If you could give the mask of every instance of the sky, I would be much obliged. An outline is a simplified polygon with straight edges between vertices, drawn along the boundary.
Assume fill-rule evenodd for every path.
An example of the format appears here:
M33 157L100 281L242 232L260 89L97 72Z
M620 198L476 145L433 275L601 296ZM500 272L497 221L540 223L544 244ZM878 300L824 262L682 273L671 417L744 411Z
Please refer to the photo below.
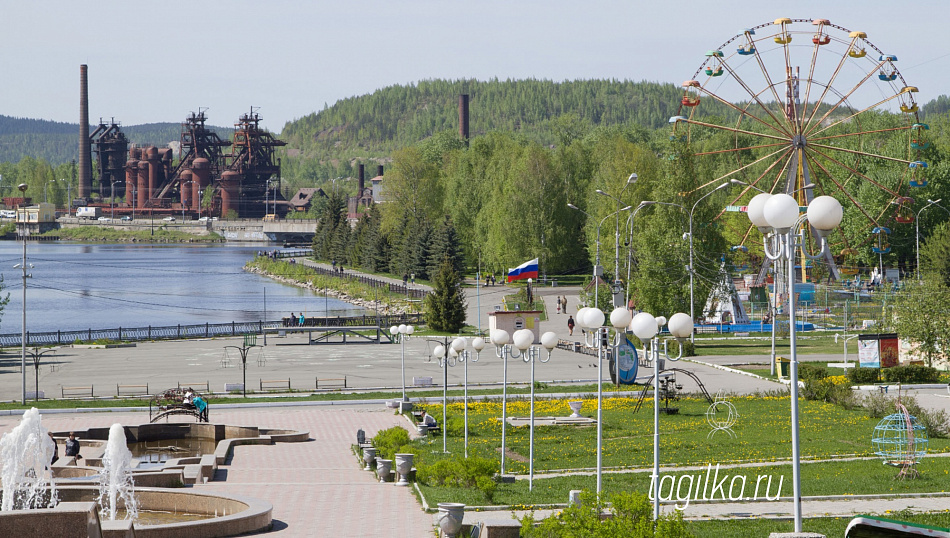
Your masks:
M257 106L265 127L279 133L285 124L348 97L367 94L383 87L429 79L492 78L569 80L599 78L658 81L679 84L691 77L710 51L747 28L779 18L824 18L847 29L865 31L870 42L899 59L897 66L908 82L920 88L917 99L921 104L950 91L950 48L946 43L946 3L942 0L921 0L910 3L847 0L782 2L565 0L357 0L175 1L158 2L47 0L42 1L0 0L4 31L0 32L0 115L78 123L79 65L89 65L90 122L112 118L124 125L181 121L191 112L206 108L210 124L229 127L242 114Z

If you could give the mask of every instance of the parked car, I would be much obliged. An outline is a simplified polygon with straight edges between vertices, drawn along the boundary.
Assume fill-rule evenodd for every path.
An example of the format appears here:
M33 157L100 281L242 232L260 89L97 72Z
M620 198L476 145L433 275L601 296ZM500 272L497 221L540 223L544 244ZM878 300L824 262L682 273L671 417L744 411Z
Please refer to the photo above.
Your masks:
M176 220L175 217L170 216L162 219L164 221L169 222L173 222Z
M122 219L120 220L125 221L131 221L132 219L132 217L127 215L120 218Z

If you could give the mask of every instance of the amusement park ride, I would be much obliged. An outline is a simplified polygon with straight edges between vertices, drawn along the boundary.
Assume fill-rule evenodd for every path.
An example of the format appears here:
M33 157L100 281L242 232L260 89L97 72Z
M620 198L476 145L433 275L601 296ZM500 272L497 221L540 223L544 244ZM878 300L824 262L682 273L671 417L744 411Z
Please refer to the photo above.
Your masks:
M823 19L780 19L747 29L706 53L706 59L685 83L678 114L670 119L673 130L671 138L687 141L694 149L693 157L709 160L708 165L727 171L694 188L697 193L726 180L739 179L748 185L731 201L734 206L760 192L792 194L803 208L817 195L832 195L843 203L846 219L865 221L870 234L860 245L850 244L843 234L837 234L837 247L826 252L823 258L835 280L853 272L849 266L859 246L870 245L875 253L888 251L889 226L914 222L912 190L927 186L925 152L930 146L927 135L929 126L919 120L915 86L909 85L896 67L897 57L884 52L868 40L865 32L849 30ZM857 195L869 187L877 190L881 204L870 207L860 201L870 197ZM767 257L759 269L756 284L764 283L770 265ZM736 229L744 246L753 228ZM730 225L737 225L723 212L718 216ZM704 103L717 103L716 110L704 110Z

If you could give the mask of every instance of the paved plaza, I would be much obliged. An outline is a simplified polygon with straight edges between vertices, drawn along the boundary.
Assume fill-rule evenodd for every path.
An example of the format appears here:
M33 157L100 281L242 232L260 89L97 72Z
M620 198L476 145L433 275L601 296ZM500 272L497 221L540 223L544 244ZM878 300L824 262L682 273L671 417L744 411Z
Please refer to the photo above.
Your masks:
M409 425L379 401L319 403L304 406L220 407L212 409L211 420L219 423L310 431L310 442L236 447L232 461L219 469L214 481L196 486L199 490L256 497L274 504L274 533L289 536L359 536L434 537L433 514L424 512L412 489L377 483L371 473L362 471L350 449L360 427L371 437L375 432L396 425ZM98 396L113 397L117 385L148 384L151 392L183 384L208 383L213 391L221 392L225 384L242 382L239 355L225 353L225 346L241 345L241 339L215 339L142 343L132 347L105 349L63 348L42 363L38 387L52 397L59 397L62 386L94 385ZM394 390L401 386L402 347L394 344L336 344L308 345L305 335L267 336L267 346L251 350L246 374L249 388L257 388L260 380L290 379L293 388L312 391L317 379L346 378L348 388ZM727 364L765 362L767 357L700 357L676 365L697 373L712 394L719 390L740 394L780 389L782 385L729 370ZM804 516L837 515L903 509L944 509L950 502L946 496L874 499L849 498L805 499ZM116 409L106 412L46 412L43 417L44 425L53 431L149 422L147 410ZM589 383L597 379L596 357L555 349L552 360L536 371L539 381L570 383ZM739 503L691 503L684 514L691 518L720 517L791 516L790 501ZM443 373L435 361L428 360L433 344L422 338L412 338L405 344L406 378L430 377L440 386ZM501 285L469 290L469 322L487 328L487 315L509 290ZM7 350L0 358L0 394L7 401L20 394L19 350ZM468 368L470 385L499 385L502 366L490 347L482 352L482 359ZM570 314L577 311L577 288L542 288L537 291L554 313L554 297L567 294ZM570 337L566 326L567 314L551 314L552 320L542 324L541 331L554 330L561 339L581 341L578 330ZM945 390L919 390L917 396L925 406L950 409L950 399ZM510 361L509 380L513 383L528 383L529 367L520 361ZM466 522L511 518L512 512L466 512ZM0 432L7 432L20 421L16 414L0 415ZM462 367L448 370L449 385L462 383ZM33 389L33 368L28 365L28 391ZM837 360L839 355L806 357Z

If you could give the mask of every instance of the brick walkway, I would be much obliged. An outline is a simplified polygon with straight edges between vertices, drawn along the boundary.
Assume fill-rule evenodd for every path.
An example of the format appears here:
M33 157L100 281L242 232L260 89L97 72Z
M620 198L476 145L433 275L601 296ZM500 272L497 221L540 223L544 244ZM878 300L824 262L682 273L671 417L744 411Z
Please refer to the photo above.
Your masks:
M274 532L286 536L321 536L350 537L373 536L398 538L435 536L432 515L423 512L411 489L376 482L373 473L361 470L350 448L355 441L357 429L363 428L369 438L379 430L405 423L390 411L378 408L368 409L351 406L222 410L214 413L215 423L309 430L311 441L263 446L236 446L231 464L220 467L215 481L195 486L197 490L254 497L273 504ZM107 427L114 423L135 424L148 422L148 413L44 414L43 425L52 430L83 429L96 426ZM0 432L7 432L19 423L20 417L0 416Z

